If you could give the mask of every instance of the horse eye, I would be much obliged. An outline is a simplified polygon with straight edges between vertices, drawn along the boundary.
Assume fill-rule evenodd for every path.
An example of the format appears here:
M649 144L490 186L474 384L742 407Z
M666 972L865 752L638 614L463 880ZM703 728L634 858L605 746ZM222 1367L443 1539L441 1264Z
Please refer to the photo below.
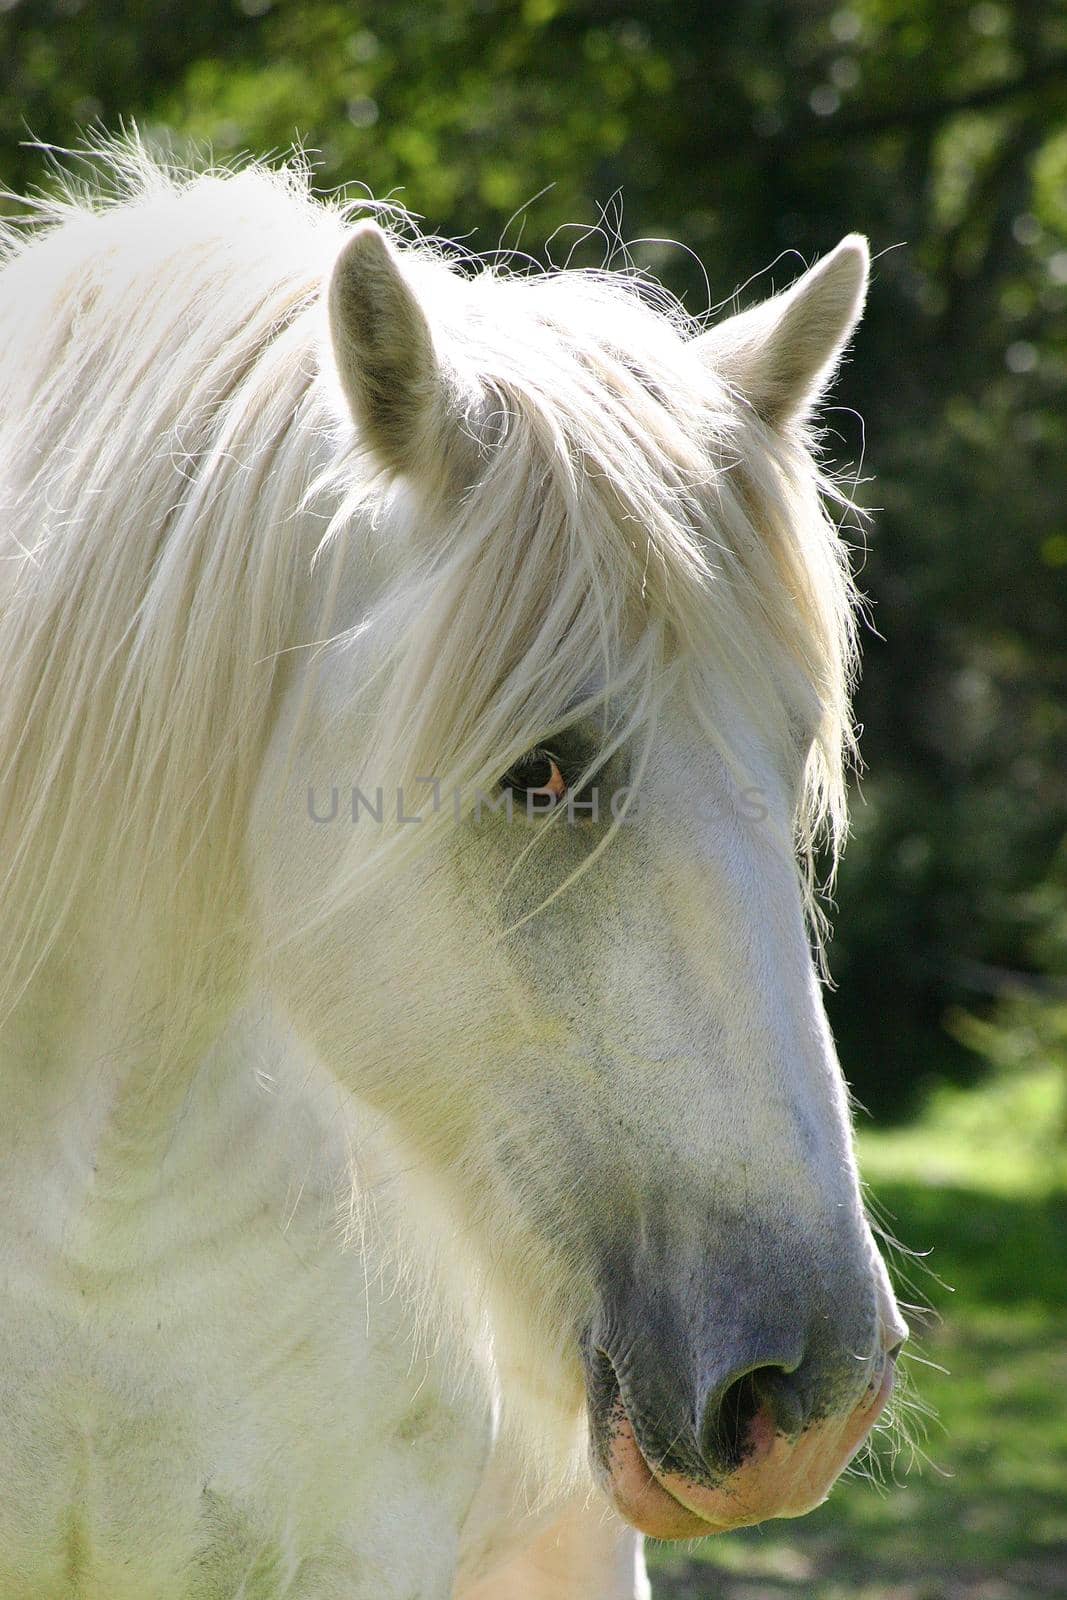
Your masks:
M550 751L539 747L522 756L500 779L501 786L512 791L522 798L531 813L552 810L563 798L567 791L567 782L555 757Z

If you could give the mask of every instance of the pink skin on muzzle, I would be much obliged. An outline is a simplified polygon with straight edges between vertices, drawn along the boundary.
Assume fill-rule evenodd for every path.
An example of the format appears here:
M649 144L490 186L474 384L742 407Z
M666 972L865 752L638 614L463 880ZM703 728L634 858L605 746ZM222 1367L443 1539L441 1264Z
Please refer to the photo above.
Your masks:
M747 1453L740 1467L714 1489L701 1486L681 1476L655 1470L642 1455L631 1423L620 1402L608 1456L606 1489L621 1517L642 1532L663 1540L693 1538L746 1526L771 1518L801 1515L823 1502L837 1477L862 1445L889 1398L894 1383L894 1364L887 1358L881 1379L850 1414L811 1425L794 1441L776 1432L768 1407L762 1407L750 1424Z

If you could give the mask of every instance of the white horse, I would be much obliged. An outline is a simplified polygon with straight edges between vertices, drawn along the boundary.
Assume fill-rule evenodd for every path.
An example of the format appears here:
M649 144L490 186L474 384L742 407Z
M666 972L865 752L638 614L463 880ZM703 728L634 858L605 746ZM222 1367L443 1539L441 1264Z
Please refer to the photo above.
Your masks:
M851 236L785 293L705 330L625 274L508 274L310 199L300 173L174 174L127 145L109 154L108 198L70 187L6 233L0 287L0 1195L0 1597L9 1600L629 1600L648 1595L638 1531L679 1538L802 1512L823 1499L884 1405L903 1327L860 1203L846 1099L812 966L806 860L823 823L840 833L852 646L850 577L812 452L810 418L862 308L868 252Z

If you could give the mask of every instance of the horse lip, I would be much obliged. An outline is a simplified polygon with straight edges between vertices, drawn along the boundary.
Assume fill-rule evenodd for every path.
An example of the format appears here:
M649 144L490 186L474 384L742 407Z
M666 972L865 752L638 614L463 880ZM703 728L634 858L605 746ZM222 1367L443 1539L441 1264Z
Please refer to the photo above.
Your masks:
M619 1367L607 1348L590 1342L587 1348L592 1360L586 1359L587 1384L590 1418L592 1425L594 1453L600 1453L604 1459L597 1462L597 1467L607 1473L607 1454L610 1447L610 1429L622 1419L632 1432L634 1444L654 1482L687 1514L697 1516L661 1481L665 1463L656 1464L655 1454L647 1449L640 1436L640 1409L627 1393L624 1376L620 1376ZM686 1475L694 1482L712 1483L719 1475L711 1473L704 1463L694 1460L689 1463Z
M631 1410L625 1399L615 1363L607 1351L587 1337L583 1342L589 1398L593 1468L602 1490L623 1517L641 1531L654 1537L681 1538L699 1537L715 1531L714 1525L681 1501L663 1482L639 1441ZM642 1467L648 1476L643 1497L652 1499L656 1525L648 1517L647 1509L640 1511L620 1497L610 1465L611 1437L607 1431L611 1417L619 1418L620 1412ZM663 1511L674 1528L665 1532Z
M822 1461L814 1494L797 1499L760 1496L735 1500L736 1479L730 1471L714 1480L710 1474L670 1471L662 1461L655 1465L640 1442L632 1408L627 1403L616 1365L606 1350L589 1339L583 1343L587 1377L594 1471L604 1492L622 1516L641 1531L665 1539L694 1538L763 1521L768 1517L801 1515L824 1498L881 1413L893 1389L896 1349L886 1351L863 1399L830 1435L834 1454ZM769 1420L752 1438L737 1474L760 1473L782 1447L791 1451L795 1444L776 1432ZM818 1428L794 1442L801 1451L818 1446ZM710 1503L701 1509L690 1501L688 1490L698 1502L707 1494ZM619 1473L620 1460L631 1465ZM672 1488L670 1479L678 1483L681 1493ZM781 1461L771 1471L781 1472Z

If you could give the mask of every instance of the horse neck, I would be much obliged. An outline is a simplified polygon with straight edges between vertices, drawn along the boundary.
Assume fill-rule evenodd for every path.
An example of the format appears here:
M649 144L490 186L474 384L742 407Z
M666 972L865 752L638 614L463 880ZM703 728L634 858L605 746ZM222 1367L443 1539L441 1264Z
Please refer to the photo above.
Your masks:
M138 916L123 906L95 904L90 915L76 915L59 945L48 952L0 1029L0 1121L5 1103L13 1116L45 1117L76 1103L93 1119L97 1111L109 1121L112 1135L131 1161L142 1158L150 1164L155 1141L165 1140L201 1061L237 1010L249 981L237 927L198 948L189 950L175 931L153 926L144 908Z

